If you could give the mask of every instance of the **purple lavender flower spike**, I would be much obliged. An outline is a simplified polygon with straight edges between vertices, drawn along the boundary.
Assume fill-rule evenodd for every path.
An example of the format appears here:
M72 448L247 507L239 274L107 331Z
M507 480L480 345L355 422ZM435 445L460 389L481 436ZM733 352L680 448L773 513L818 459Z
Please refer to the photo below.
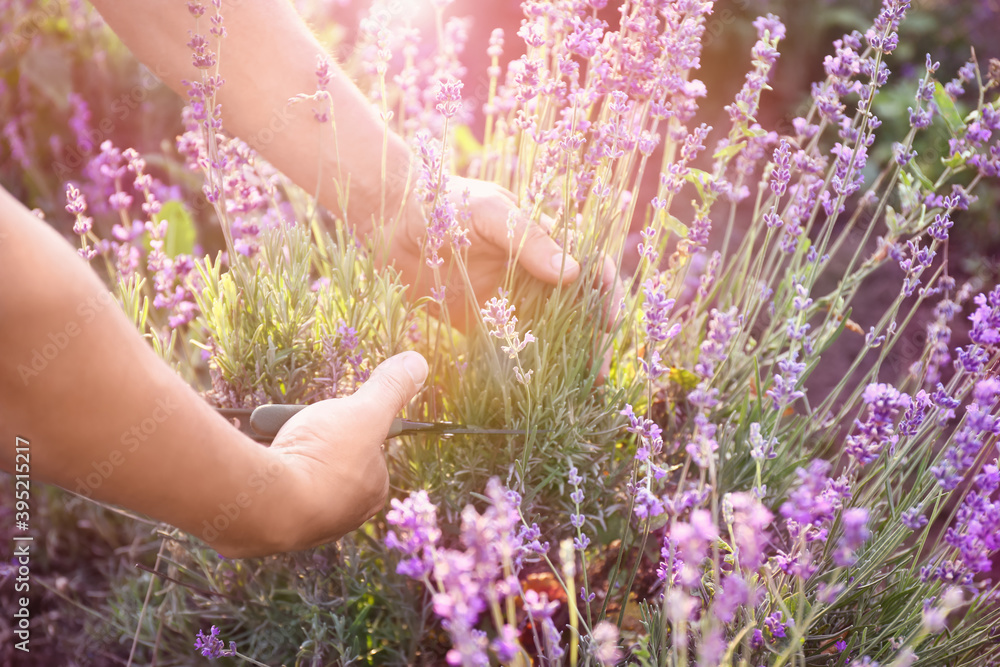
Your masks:
M728 358L728 346L743 325L743 314L738 315L738 309L734 306L723 313L717 309L712 309L706 340L701 344L699 358L694 370L704 378L711 378L715 372L716 365Z
M202 656L214 660L221 657L231 657L237 654L235 642L229 642L229 649L225 649L225 644L219 637L220 629L216 626L212 624L209 635L205 635L202 630L199 630L194 643L194 649L201 651Z
M884 447L888 445L891 453L899 439L895 426L895 420L898 415L911 407L911 397L890 385L881 383L873 383L867 386L862 397L864 402L868 407L868 417L865 422L855 421L856 433L848 436L845 451L861 465L865 465L877 459Z
M783 623L783 614L781 611L777 611L765 618L765 626L769 633L773 639L786 638L786 630L792 623Z
M843 535L834 554L834 561L838 566L845 567L853 565L856 561L855 552L867 541L871 534L868 528L869 512L863 508L851 508L842 513Z
M922 514L919 507L913 507L903 512L901 519L902 524L911 530L918 530L927 525L928 521L927 517Z
M430 573L432 566L431 550L436 546L441 536L441 532L437 525L436 507L430 502L427 492L422 490L410 494L408 498L402 501L393 497L390 509L385 518L389 524L395 527L386 534L385 543L388 548L398 550L408 558L402 559L397 567L398 573L418 579L422 578Z

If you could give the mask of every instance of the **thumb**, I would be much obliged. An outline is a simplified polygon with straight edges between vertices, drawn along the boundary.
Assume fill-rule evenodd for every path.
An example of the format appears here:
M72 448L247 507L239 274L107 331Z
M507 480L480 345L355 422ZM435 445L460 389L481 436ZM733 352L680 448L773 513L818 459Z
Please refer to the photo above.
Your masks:
M422 386L428 374L428 364L421 354L413 351L409 351L391 357L378 366L366 382L350 397L350 401L359 403L356 408L363 411L372 424L388 431L392 421L408 402L415 396Z
M580 270L580 264L552 239L542 226L535 224L528 224L523 232L523 245L520 252L519 262L523 268L536 278L550 284L566 283L571 282L579 276Z

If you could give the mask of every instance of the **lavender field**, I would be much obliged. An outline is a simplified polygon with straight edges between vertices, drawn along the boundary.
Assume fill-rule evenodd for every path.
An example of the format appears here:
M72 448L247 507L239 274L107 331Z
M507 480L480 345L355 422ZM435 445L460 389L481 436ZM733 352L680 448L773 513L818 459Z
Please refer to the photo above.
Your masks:
M69 485L32 485L31 654L15 650L17 621L0 619L0 665L557 665L923 667L1000 665L1000 112L1000 5L991 2L726 0L322 1L192 0L182 12L184 59L196 76L170 88L175 76L111 31L122 19L75 0L9 1L0 8L0 184L69 241L110 290L107 307L121 310L152 350L214 409L345 401L380 377L379 364L409 350L426 358L430 372L399 417L516 433L417 434L384 441L389 496L334 541L294 533L268 556L227 536L241 511L212 507L195 531L104 501L118 463L95 459ZM281 71L280 103L266 93L267 63L302 46L264 38L255 56L239 42L254 10L274 17L274 36L299 14L324 52L300 71ZM0 532L9 544L15 528L14 477L0 475ZM4 555L0 568L0 607L14 609L19 562ZM351 439L364 415L346 408L336 437ZM27 385L44 371L27 358L10 376ZM273 482L250 479L244 489L250 501ZM141 422L124 445L150 437Z

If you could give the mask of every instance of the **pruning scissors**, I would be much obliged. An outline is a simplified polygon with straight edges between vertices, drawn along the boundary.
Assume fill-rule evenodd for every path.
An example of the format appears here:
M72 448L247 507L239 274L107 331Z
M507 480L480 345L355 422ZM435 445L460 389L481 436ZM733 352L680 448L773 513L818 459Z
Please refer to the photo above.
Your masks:
M266 404L250 409L216 408L218 412L246 435L259 442L270 443L284 424L293 416L308 406L302 405ZM521 429L490 429L446 422L421 422L395 418L386 437L390 438L400 436L421 434L438 435L524 435L528 431Z

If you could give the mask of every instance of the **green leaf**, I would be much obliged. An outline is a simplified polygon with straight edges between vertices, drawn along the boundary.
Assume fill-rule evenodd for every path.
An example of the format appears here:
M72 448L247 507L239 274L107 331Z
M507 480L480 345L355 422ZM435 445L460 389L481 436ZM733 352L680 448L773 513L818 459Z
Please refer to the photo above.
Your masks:
M732 157L739 153L745 146L747 143L742 141L737 143L726 146L715 153L713 157L715 159L727 159Z
M711 174L702 170L691 168L685 178L685 180L695 186L698 192L701 201L705 202L705 185L709 183L712 179Z
M918 165L915 160L911 160L908 167L924 188L931 191L935 190L935 184L926 176Z
M949 130L953 135L957 134L960 130L964 129L965 125L950 94L945 89L940 82L935 81L935 87L933 95L933 100Z
M965 152L953 154L947 158L942 158L942 163L947 167L955 169L965 164L970 155L966 151Z
M686 369L673 367L669 370L668 379L681 387L684 391L690 391L696 387L699 381L698 376Z
M164 251L170 258L182 254L188 254L192 253L197 236L196 229L192 220L184 204L179 201L170 201L162 205L161 211L156 217L157 222L167 220L167 229L164 246Z
M745 126L741 128L744 135L749 138L758 138L766 136L768 134L767 131L762 128L751 128Z
M894 233L898 231L900 228L898 215L892 206L886 206L885 215L886 224L889 231Z
M687 238L689 234L689 228L685 225L676 217L664 212L662 215L664 219L663 222L665 228L683 238Z

